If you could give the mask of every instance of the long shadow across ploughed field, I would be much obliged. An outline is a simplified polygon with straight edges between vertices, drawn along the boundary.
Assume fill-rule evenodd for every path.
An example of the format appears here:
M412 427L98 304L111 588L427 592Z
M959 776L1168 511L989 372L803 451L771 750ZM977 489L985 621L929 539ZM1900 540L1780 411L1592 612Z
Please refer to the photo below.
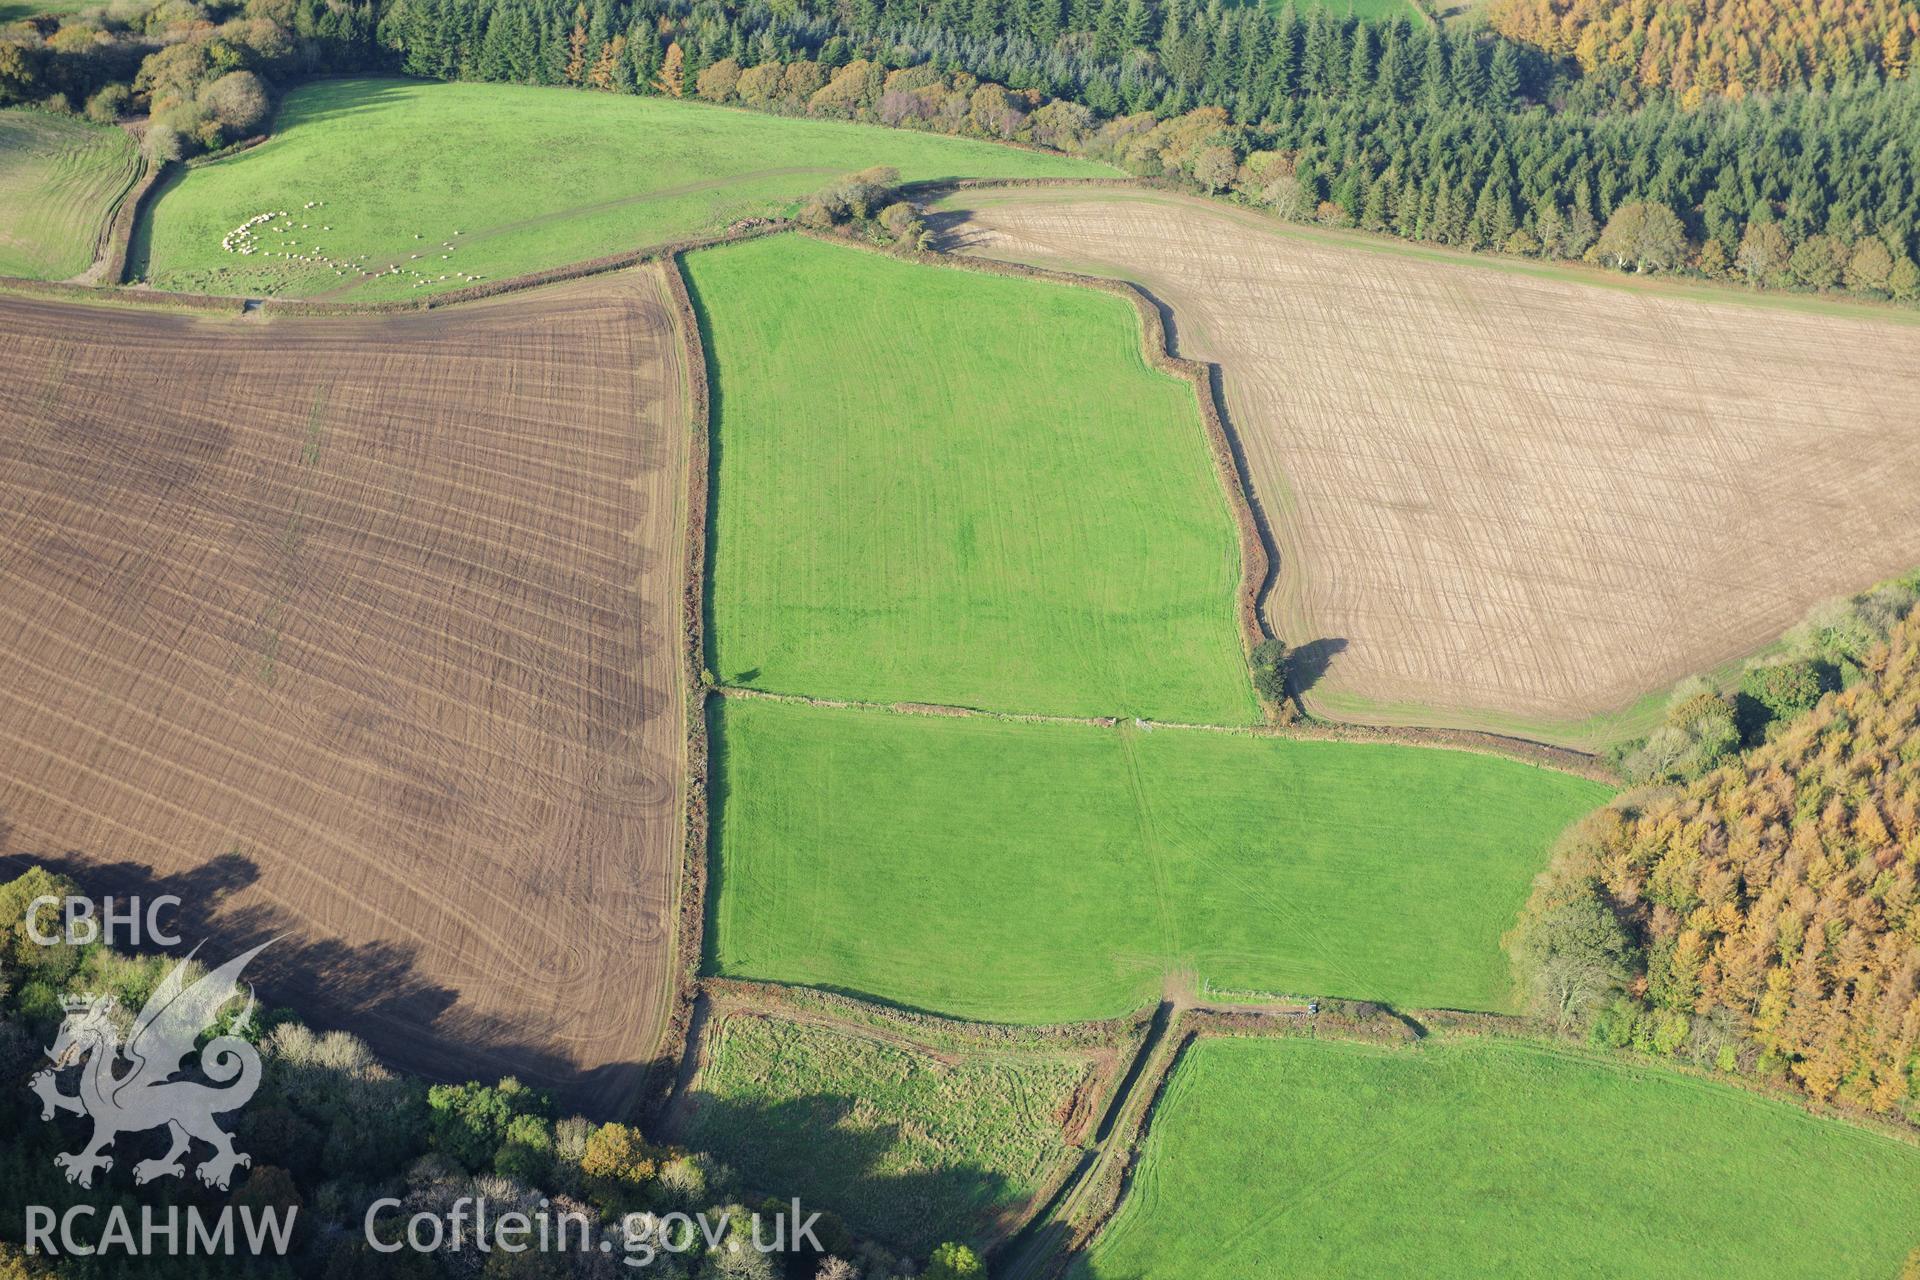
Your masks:
M669 1056L646 1062L605 1063L584 1072L535 1028L517 1026L512 1020L455 1010L460 994L421 975L416 965L418 948L394 941L357 945L306 936L303 923L254 892L262 875L256 863L236 852L170 876L136 863L91 857L77 851L54 855L15 849L7 816L0 812L0 882L38 866L71 880L97 904L109 896L124 908L130 897L149 904L166 895L180 900L160 913L161 926L181 939L178 948L124 947L178 959L198 947L197 960L214 966L259 944L269 944L243 977L258 987L263 1007L287 1006L317 1031L346 1026L380 1043L394 1064L448 1081L512 1075L534 1086L556 1090L563 1101L608 1119L622 1117L623 1107L606 1108L603 1099L634 1097L657 1072L671 1073L678 1064Z

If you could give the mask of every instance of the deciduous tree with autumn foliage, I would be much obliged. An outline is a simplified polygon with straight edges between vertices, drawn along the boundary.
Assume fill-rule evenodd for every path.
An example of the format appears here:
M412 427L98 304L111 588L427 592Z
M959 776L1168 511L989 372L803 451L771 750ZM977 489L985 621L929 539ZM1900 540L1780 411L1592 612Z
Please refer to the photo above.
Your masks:
M1612 78L1645 90L1667 90L1681 97L1732 96L1797 87L1825 88L1867 77L1899 79L1908 73L1912 47L1920 33L1920 6L1912 0L1856 0L1845 4L1808 0L1493 0L1488 15L1499 33L1559 57L1576 59L1587 76Z
M1693 1059L1702 1066L1788 1080L1816 1099L1913 1118L1920 1115L1920 611L1914 612L1867 657L1863 679L1826 697L1763 744L1684 787L1633 792L1576 829L1538 887L1510 943L1519 976L1537 1012L1584 1028L1595 1041ZM1596 927L1596 903L1620 934Z

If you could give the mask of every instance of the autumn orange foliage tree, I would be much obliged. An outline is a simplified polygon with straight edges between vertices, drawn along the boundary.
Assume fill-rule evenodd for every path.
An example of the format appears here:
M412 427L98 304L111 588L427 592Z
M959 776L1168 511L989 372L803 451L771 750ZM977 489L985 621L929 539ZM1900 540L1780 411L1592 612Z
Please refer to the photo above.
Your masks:
M1719 94L1733 97L1797 86L1825 87L1864 76L1897 79L1908 74L1912 48L1920 32L1920 5L1913 0L1493 0L1488 14L1495 29L1509 38L1579 62L1585 74L1631 80L1644 89L1668 88L1683 99Z
M1587 1021L1594 1040L1687 1057L1710 1067L1784 1075L1813 1097L1891 1114L1920 1112L1920 613L1915 611L1867 658L1865 679L1828 697L1769 741L1684 788L1634 794L1590 819L1564 847L1537 889L1516 936L1546 955L1537 935L1576 904L1599 902L1612 912L1637 950L1622 992L1610 1007L1593 1001Z

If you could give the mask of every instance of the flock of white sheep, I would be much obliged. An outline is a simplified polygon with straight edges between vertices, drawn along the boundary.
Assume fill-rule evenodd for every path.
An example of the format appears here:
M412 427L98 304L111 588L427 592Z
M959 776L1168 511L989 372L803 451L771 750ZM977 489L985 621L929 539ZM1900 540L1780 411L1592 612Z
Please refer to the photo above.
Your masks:
M329 269L342 278L352 272L370 280L392 275L408 280L410 289L427 288L447 281L478 282L486 277L449 268L446 272L436 274L407 265L429 256L424 252L409 253L405 263L393 261L380 268L370 254L364 253L345 258L329 256L318 242L304 247L295 232L315 230L312 222L295 222L289 211L281 210L255 214L223 236L221 244L224 251L244 256L281 257L290 263ZM441 242L440 261L450 261L456 247L454 239ZM261 239L263 232L288 236L271 247ZM308 201L302 211L323 208L325 201ZM318 226L319 232L332 232L330 223ZM414 240L424 240L423 233L413 233ZM463 233L456 229L451 235L459 237Z

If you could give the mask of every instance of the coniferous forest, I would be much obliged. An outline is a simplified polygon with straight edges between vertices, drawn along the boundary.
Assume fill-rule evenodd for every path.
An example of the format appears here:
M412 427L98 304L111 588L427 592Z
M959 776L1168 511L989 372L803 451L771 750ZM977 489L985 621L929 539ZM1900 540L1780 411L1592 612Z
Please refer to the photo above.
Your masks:
M0 44L0 102L35 102L103 117L149 109L157 126L148 144L163 157L218 147L261 129L274 93L309 75L383 69L432 78L565 85L616 93L653 93L1026 143L1106 160L1131 173L1269 208L1285 219L1353 227L1438 244L1813 291L1843 290L1906 301L1919 297L1920 95L1906 71L1916 8L1882 1L1870 13L1808 14L1743 36L1726 10L1696 29L1595 0L1496 5L1493 30L1408 18L1382 22L1208 0L700 0L249 0L241 7L167 0L126 18L116 11L15 23Z

